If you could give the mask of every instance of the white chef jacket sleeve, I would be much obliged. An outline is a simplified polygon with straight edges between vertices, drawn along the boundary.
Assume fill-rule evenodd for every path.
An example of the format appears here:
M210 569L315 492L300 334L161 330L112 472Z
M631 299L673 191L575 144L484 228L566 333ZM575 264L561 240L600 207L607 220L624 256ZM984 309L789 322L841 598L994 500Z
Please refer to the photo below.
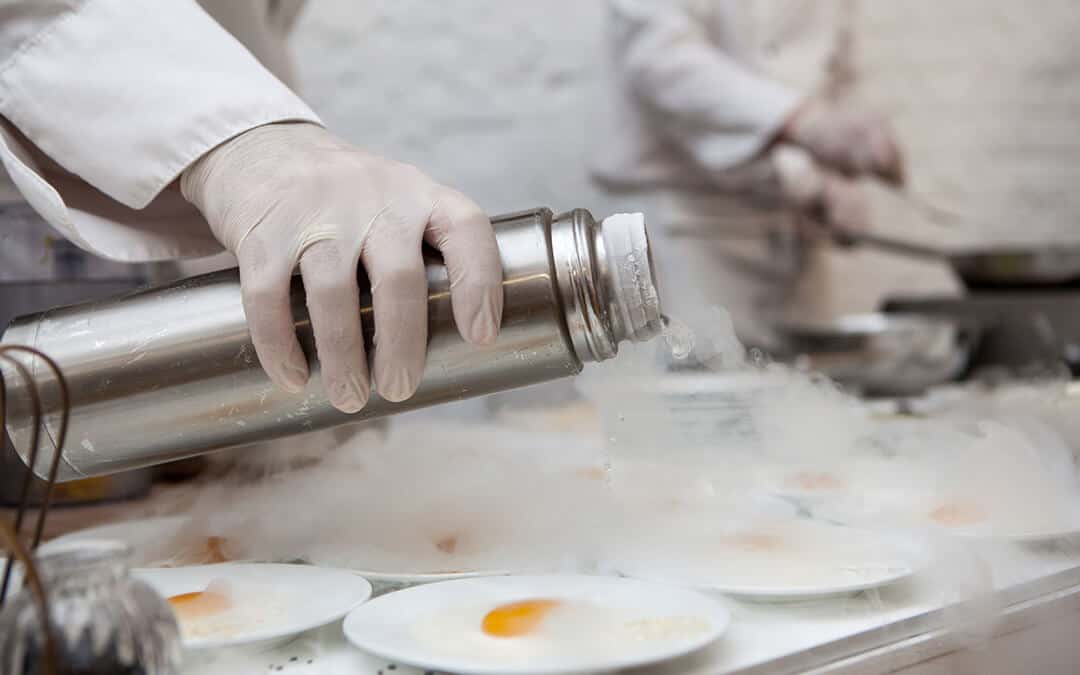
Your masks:
M254 127L273 122L320 120L295 94L268 71L192 0L27 0L0 3L0 160L25 198L55 227L85 249L116 260L143 261L209 254L221 250L201 216L170 186L184 168L217 144Z
M799 104L801 95L736 61L711 40L690 2L666 0L609 0L618 66L627 86L659 129L720 185L750 183L767 170L768 159L761 154Z

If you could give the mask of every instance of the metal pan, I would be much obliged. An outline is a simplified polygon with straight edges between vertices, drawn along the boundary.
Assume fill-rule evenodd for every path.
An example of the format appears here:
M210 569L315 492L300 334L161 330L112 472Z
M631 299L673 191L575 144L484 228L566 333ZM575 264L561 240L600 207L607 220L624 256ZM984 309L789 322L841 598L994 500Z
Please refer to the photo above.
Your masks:
M917 315L875 313L843 316L829 321L803 322L788 320L778 322L775 327L789 350L811 370L822 373L841 383L869 395L884 396L901 396L914 395L956 379L964 373L980 334L977 324L944 318Z
M868 246L905 256L943 261L948 263L968 288L1012 288L1070 286L1080 283L1080 247L1072 245L1029 247L998 247L951 252L897 240L870 233L846 230L833 232L834 239L840 244Z

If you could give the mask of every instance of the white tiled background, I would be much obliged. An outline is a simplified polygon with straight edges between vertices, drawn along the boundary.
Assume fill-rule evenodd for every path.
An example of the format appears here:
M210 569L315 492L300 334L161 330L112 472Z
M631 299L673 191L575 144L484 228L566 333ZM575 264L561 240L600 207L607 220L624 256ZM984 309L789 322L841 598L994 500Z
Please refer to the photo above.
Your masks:
M469 193L491 213L545 205L556 209L580 206L609 211L588 181L585 161L593 92L603 73L604 3L600 0L455 0L446 3L427 0L317 0L308 4L295 35L294 45L303 92L329 125L356 143L417 164L442 181Z

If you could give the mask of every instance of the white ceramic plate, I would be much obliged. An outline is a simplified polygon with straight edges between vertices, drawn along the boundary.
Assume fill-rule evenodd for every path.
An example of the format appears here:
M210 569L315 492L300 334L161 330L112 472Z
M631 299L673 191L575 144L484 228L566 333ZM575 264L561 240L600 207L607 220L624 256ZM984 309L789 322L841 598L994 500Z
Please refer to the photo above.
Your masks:
M93 527L63 535L42 545L42 551L48 551L49 547L81 540L113 540L125 542L132 547L133 552L132 567L136 569L155 567L159 567L163 556L156 553L164 552L170 541L173 540L187 520L184 516L170 516L126 521Z
M1071 506L1071 511L1063 520L1068 522L1049 523L1045 526L1026 527L1020 528L999 526L995 527L992 523L984 526L952 527L937 526L940 531L970 538L1003 540L1020 543L1037 543L1075 537L1080 534L1080 501L1076 501Z
M423 574L373 572L356 569L355 573L371 581L377 595L399 590L415 586L454 580L491 576L500 576L510 574L506 572L467 571Z
M298 634L339 620L371 597L373 587L366 579L349 571L302 565L226 563L215 565L140 570L133 573L167 598L218 589L217 597L225 600L208 599L174 606L180 624L184 648L196 650L241 646L269 647Z
M123 541L133 547L133 568L138 570L163 568L162 564L168 556L167 546L187 520L184 516L174 516L127 521L90 528L64 535L45 544L42 549L72 541L92 539L107 539ZM379 572L364 570L350 570L356 574L367 578L380 593L416 585L456 579L501 574L505 572L468 571L435 573L409 573Z
M992 540L1019 543L1044 543L1056 540L1072 538L1080 536L1080 523L1065 526L1053 527L1043 530L1013 531L1007 530L996 530L991 527L981 528L974 527L970 528L934 526L935 532L971 539Z
M740 599L763 602L802 602L851 594L896 583L912 576L928 562L928 552L916 539L814 522L800 519L784 523L756 523L719 534L701 532L699 541L686 541L682 553L646 547L619 564L620 572L626 576L722 593Z
M694 652L717 640L730 624L730 614L718 600L690 590L628 579L569 575L511 576L464 579L417 587L380 597L350 613L345 622L345 635L355 646L383 658L425 669L479 675L520 675L536 673L578 673L615 670L667 660ZM497 637L484 629L486 614L508 604L541 600L556 603L547 614L532 615L535 625L518 615L522 623L513 624L522 634Z
M964 538L1020 543L1043 543L1061 539L1080 537L1080 500L1073 507L1073 513L1070 522L1039 528L1014 529L988 524L945 526L919 514L919 509L912 507L912 513L886 512L873 516L847 512L837 505L830 508L814 509L814 517L823 521L856 526L892 527L900 530L929 532Z

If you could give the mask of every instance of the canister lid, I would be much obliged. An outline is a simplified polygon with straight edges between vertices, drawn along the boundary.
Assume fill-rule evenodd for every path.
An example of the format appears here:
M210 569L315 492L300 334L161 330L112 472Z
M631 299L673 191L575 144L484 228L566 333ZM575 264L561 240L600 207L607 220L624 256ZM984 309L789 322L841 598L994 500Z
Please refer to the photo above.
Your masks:
M644 342L658 336L663 328L661 305L657 288L655 270L644 215L640 213L624 213L606 217L601 225L602 238L604 245L605 270L609 288L609 301L616 341Z

